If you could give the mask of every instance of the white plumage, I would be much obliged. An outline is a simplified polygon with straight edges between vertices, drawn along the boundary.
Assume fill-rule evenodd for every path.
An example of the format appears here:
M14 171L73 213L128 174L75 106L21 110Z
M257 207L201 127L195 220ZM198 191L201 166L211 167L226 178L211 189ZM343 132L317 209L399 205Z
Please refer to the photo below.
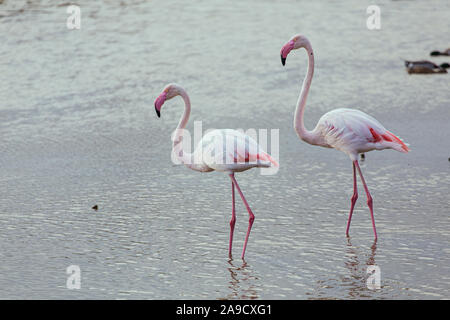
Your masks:
M407 152L406 146L402 141L387 130L378 120L363 112L355 109L340 108L331 111L323 115L318 122L317 126L314 130L316 134L320 134L323 138L328 147L334 148L348 154L352 160L357 160L357 153L362 153L374 150L381 150L390 148L402 152Z
M249 214L249 223L242 253L242 260L244 257L249 236L254 220L254 216L234 176L234 173L244 171L256 167L263 167L278 166L277 162L259 146L257 142L249 136L235 130L229 129L214 130L204 135L198 144L194 152L190 153L183 150L183 131L188 121L191 109L189 96L183 88L175 84L169 84L158 97L155 101L155 109L159 118L162 105L168 100L178 95L182 97L185 103L185 110L173 137L173 147L172 151L177 160L184 164L190 169L202 172L219 171L228 173L232 182L232 217L230 221L230 231L229 254L231 259L233 235L236 218L235 215L235 198L234 194L235 186Z
M405 153L409 151L407 145L399 138L384 128L382 124L374 118L359 110L342 108L333 110L327 113L320 118L314 130L309 131L305 128L303 118L306 101L311 84L314 71L314 53L311 45L308 39L302 35L296 35L281 48L281 63L285 65L286 59L291 50L305 48L308 55L308 68L299 97L294 119L294 127L297 134L302 140L312 145L316 145L330 148L334 148L348 154L353 163L353 180L354 192L351 201L349 217L347 225L346 234L348 237L350 224L354 207L358 197L356 175L357 169L361 178L367 197L367 203L369 207L375 239L377 239L372 199L358 163L358 154L374 150L393 149Z

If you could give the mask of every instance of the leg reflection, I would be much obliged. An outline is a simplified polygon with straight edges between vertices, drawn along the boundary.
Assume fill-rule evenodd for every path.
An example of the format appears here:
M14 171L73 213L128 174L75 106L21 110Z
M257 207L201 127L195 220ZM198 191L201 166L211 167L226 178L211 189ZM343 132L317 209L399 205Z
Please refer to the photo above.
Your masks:
M354 298L368 297L368 293L369 291L366 284L367 274L367 270L368 266L372 265L376 265L375 258L377 246L377 241L375 240L370 248L370 251L366 259L365 263L360 261L360 257L363 255L358 248L353 246L351 242L350 238L348 238L347 243L347 251L346 249L347 261L345 262L345 266L349 271L349 277L344 277L343 281L348 289L348 293L349 297Z
M257 288L258 277L254 276L252 268L244 261L239 263L234 263L232 259L228 259L228 265L227 269L230 273L231 279L229 282L228 288L232 291L223 299L259 299Z

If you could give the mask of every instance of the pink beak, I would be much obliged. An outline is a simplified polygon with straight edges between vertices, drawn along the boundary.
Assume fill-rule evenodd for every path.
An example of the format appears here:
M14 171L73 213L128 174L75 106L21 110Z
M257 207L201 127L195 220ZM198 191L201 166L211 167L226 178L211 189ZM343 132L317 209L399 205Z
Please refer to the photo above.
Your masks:
M287 56L289 53L294 47L294 41L292 40L290 41L282 47L280 54L281 54L281 60L283 67L285 64L285 63Z
M155 111L156 111L158 117L160 117L160 112L161 108L165 101L166 100L167 92L164 91L158 96L154 103L155 107Z

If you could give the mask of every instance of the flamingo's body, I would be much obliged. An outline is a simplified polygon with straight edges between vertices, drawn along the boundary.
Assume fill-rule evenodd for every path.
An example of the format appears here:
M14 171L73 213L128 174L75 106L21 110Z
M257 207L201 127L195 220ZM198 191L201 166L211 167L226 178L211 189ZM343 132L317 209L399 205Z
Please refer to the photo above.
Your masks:
M353 178L354 192L351 201L351 206L347 225L346 234L348 237L350 224L354 206L358 197L356 177L356 171L357 169L367 195L367 202L370 210L375 240L377 236L373 211L372 198L366 184L358 162L358 154L374 150L393 149L404 153L408 153L409 149L403 141L387 130L379 121L363 112L358 110L341 108L330 111L321 117L316 126L312 131L308 131L304 125L303 116L307 97L312 80L314 69L314 55L311 44L307 38L301 35L297 35L281 48L281 56L282 64L285 65L286 58L290 51L304 47L308 54L308 70L299 97L294 119L294 127L299 137L304 141L310 144L325 147L337 149L347 154L353 162Z
M276 161L272 159L272 157L259 147L258 143L250 137L238 131L231 129L221 129L208 132L200 141L193 155L195 163L202 163L198 171L208 172L210 171L233 172L241 172L252 168L265 167L270 167L272 164L277 165Z
M316 127L313 132L323 139L323 146L337 149L349 155L353 161L357 158L357 154L374 150L393 149L402 152L407 152L408 148L401 140L384 128L382 124L374 118L359 110L343 108L339 108L331 111L322 116L319 120Z
M176 129L173 141L173 153L184 165L193 170L202 172L219 171L228 173L232 182L232 217L230 221L230 230L229 253L231 259L234 228L236 219L235 212L235 186L240 195L249 214L249 224L242 253L242 259L244 259L247 243L254 219L254 216L234 176L234 172L240 172L254 168L267 168L273 165L278 166L277 162L259 146L257 142L250 137L238 131L230 129L213 130L205 135L200 141L196 149L192 154L183 150L182 145L183 131L188 121L191 109L189 96L183 88L175 84L169 84L158 97L155 102L155 109L159 118L162 105L166 101L176 96L180 95L185 102L185 111Z

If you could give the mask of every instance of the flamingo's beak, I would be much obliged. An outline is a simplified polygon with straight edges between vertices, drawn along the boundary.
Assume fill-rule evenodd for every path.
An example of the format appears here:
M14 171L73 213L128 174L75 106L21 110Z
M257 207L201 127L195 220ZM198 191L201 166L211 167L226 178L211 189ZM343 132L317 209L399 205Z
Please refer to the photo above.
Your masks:
M282 65L285 66L285 64L287 56L289 53L294 47L294 42L295 41L291 40L283 46L280 52Z
M167 92L164 91L164 92L160 94L157 98L154 103L156 113L159 118L160 116L160 112L161 108L165 101L166 100Z

